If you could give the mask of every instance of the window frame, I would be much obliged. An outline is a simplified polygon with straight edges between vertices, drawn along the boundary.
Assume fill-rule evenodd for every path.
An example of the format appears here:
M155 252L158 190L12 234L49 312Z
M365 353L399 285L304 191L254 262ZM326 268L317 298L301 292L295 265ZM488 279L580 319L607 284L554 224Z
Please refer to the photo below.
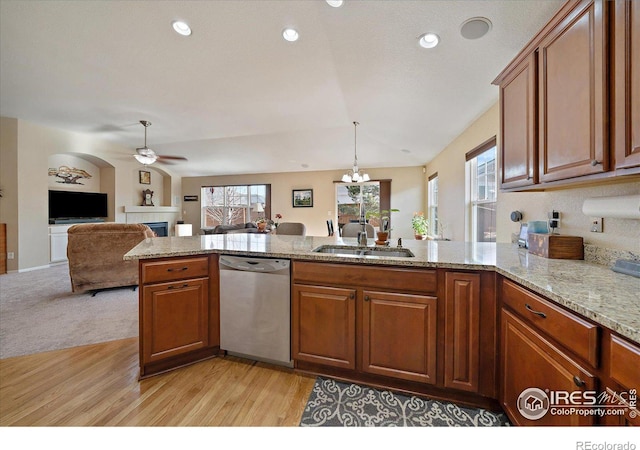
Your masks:
M253 218L254 214L269 220L271 219L271 185L263 183L255 183L251 184L238 184L201 186L200 218L201 228L211 228L217 225L206 224L206 219L205 208L212 207L221 207L225 209L234 207L240 209L244 210L243 218L245 223L255 221L258 217ZM242 187L246 188L246 205L233 205L229 204L228 193L228 188L237 188ZM205 190L212 189L223 189L224 200L222 205L208 205L204 204L208 201L208 195ZM263 208L262 212L256 213L254 210L254 204L263 202L253 202L252 196L260 195L251 192L253 187L264 187L265 191ZM229 215L228 213L223 213L223 222L219 225L230 225L227 222ZM238 206L245 206L242 208L238 208Z
M465 155L466 163L465 167L467 187L466 191L467 203L467 241L475 243L478 242L496 242L496 215L498 187L497 148L497 142L496 136L492 137L470 151ZM493 230L487 239L478 239L479 213L479 208L492 208L491 221ZM493 159L490 159L483 163L485 183L478 182L477 176L479 171L478 161L480 157L490 151L493 151ZM479 198L479 189L480 183L485 189L484 194ZM489 180L489 174L492 174L492 180Z

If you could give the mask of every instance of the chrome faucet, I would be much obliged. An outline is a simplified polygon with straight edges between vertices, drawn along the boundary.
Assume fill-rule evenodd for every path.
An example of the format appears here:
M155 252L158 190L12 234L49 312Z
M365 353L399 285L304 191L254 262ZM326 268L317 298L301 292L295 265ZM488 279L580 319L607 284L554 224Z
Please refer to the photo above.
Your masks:
M398 238L398 240L397 247L400 248L402 247L402 238Z
M359 247L360 246L367 246L367 237L366 224L364 207L364 203L363 200L360 204L360 223L362 227L362 229L358 234L357 239Z

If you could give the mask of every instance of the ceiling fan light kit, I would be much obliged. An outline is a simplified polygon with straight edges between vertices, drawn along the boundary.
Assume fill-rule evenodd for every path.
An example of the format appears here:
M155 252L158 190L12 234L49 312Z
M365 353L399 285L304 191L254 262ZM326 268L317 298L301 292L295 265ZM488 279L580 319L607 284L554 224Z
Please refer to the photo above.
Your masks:
M360 124L354 120L354 163L352 169L343 175L341 181L346 183L353 182L357 183L370 181L369 175L363 171L361 174L358 166L357 157L357 126Z
M144 165L150 165L154 163L159 160L163 163L163 160L186 160L186 158L178 156L164 156L158 155L151 149L147 145L147 128L151 126L151 122L144 120L138 121L143 125L145 129L144 142L144 146L136 149L136 154L132 156L134 156L137 161Z

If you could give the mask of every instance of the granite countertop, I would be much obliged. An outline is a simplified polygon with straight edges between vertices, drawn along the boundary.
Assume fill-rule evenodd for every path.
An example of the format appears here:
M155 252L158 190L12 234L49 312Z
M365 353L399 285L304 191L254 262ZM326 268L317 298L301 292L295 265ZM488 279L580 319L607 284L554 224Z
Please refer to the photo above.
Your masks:
M313 253L312 250L322 245L357 245L356 238L280 236L265 234L222 234L201 236L149 238L139 244L125 255L123 259L130 260L221 253L232 255L271 257L330 262L495 271L512 280L640 344L640 279L615 272L608 267L583 261L548 259L531 254L511 244L480 243L474 244L464 242L403 240L403 247L412 251L415 257L363 257Z

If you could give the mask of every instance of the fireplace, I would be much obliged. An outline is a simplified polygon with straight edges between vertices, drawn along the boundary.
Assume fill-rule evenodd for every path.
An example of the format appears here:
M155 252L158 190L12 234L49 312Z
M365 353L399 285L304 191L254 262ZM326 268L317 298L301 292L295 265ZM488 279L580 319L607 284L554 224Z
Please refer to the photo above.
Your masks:
M152 222L148 223L142 223L145 225L149 226L153 232L154 232L157 237L164 237L168 236L168 222Z

